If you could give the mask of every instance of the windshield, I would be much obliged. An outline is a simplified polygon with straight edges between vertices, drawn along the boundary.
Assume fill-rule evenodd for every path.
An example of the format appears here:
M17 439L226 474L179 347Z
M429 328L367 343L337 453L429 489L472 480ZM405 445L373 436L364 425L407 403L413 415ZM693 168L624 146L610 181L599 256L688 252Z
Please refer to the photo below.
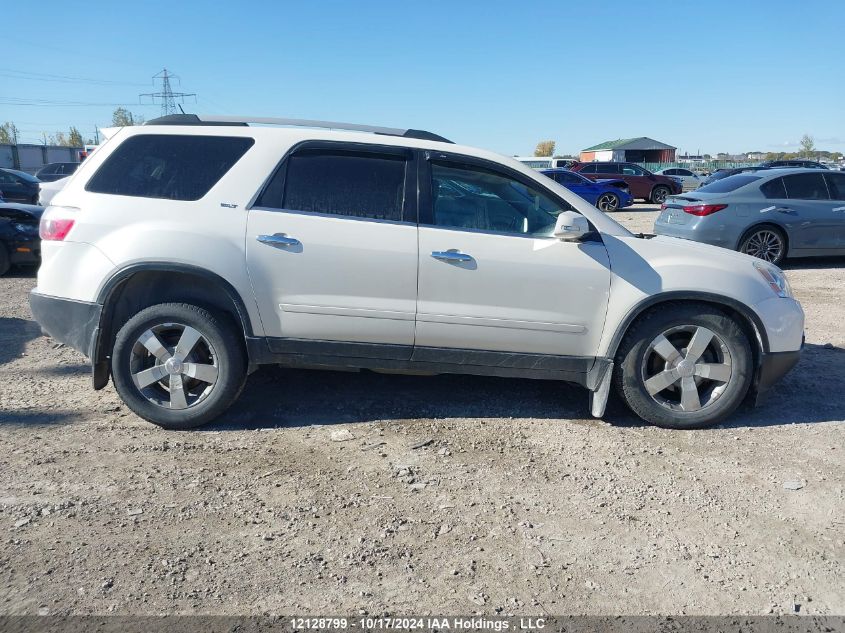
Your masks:
M697 191L713 193L724 193L731 192L750 183L761 179L761 176L746 174L739 174L726 177L699 188Z

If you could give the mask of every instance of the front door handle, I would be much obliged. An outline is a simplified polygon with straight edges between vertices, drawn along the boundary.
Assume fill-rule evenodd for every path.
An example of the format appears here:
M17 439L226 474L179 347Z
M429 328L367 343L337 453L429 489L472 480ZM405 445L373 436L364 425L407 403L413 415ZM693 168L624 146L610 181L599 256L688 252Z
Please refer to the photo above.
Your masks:
M258 242L278 248L283 248L287 247L300 246L301 242L295 238L289 237L286 234L280 233L272 235L260 235L256 238Z
M434 258L442 261L463 262L469 262L473 260L472 256L453 250L448 251L433 251L430 255Z
M840 207L834 208L831 210L834 212L845 212L845 206Z

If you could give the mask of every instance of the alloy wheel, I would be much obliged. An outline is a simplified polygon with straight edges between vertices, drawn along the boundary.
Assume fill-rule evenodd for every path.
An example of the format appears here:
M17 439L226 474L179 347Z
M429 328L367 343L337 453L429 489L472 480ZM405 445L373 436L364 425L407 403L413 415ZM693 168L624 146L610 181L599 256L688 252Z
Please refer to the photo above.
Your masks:
M596 205L599 209L605 212L613 212L618 208L619 202L618 198L613 193L604 193L598 199Z
M193 327L177 323L163 323L146 330L139 336L133 347L130 360L130 373L134 384L144 398L156 405L170 409L185 409L196 406L210 395L216 385L219 371L217 354L207 337Z
M663 407L674 411L693 412L712 406L723 394L734 376L731 352L723 339L717 334L703 326L683 325L668 329L653 339L644 353L641 378L646 391L653 400Z
M783 253L783 240L775 231L767 229L757 231L746 240L743 248L743 252L754 257L756 257L772 263L780 260Z
M657 204L661 204L665 202L669 194L668 190L664 187L657 187L654 191L652 195L652 199L653 203Z

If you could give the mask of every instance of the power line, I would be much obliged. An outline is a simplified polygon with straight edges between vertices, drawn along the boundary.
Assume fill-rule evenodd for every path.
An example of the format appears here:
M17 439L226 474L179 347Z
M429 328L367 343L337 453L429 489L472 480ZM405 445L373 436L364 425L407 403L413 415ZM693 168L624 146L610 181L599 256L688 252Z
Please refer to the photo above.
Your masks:
M175 78L178 82L180 77L170 74L165 67L162 71L153 76L153 80L161 80L162 87L160 92L139 94L139 101L146 97L151 99L151 104L161 103L161 115L164 116L177 113L176 105L178 100L179 103L185 103L185 98L193 97L196 103L196 93L173 92L171 86L170 80Z
M88 102L74 101L60 101L32 98L0 97L0 104L5 105L36 106L68 107L83 106L131 106L146 105L148 104L128 103Z
M92 78L25 71L6 68L0 68L0 76L18 79L50 82L71 83L87 83L106 86L113 85L140 86L145 84L134 82L129 82Z

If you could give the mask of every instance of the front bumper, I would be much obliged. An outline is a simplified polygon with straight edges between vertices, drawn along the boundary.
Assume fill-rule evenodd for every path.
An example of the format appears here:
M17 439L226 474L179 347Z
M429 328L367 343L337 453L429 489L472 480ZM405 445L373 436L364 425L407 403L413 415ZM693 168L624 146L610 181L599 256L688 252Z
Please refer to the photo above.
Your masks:
M40 240L22 240L13 242L7 244L9 255L10 263L16 265L37 265L40 261Z
M756 377L754 390L755 398L754 402L755 406L761 404L774 385L778 382L799 362L801 354L801 349L796 351L778 352L769 353L762 355Z
M90 358L94 356L93 347L98 337L100 318L103 307L99 304L72 300L38 293L36 288L30 294L30 308L35 319L45 333L54 339L69 346Z

